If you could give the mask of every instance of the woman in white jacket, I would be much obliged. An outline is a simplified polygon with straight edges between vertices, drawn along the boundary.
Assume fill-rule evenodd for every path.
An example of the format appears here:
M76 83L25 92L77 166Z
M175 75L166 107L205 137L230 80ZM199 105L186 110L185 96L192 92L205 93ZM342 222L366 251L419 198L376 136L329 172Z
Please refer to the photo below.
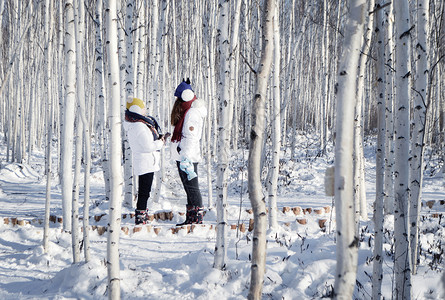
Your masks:
M178 171L186 193L187 194L186 219L183 223L176 225L179 226L186 224L202 224L203 212L202 198L199 187L198 178L198 164L201 160L200 147L200 141L202 133L204 120L206 116L207 112L203 101L197 98L191 87L189 79L180 83L175 92L176 100L171 113L171 124L175 126L171 141L171 153L172 159L176 160Z
M137 204L135 212L135 224L146 224L148 219L147 210L147 202L150 195L154 173L160 169L160 150L163 146L165 142L165 138L160 133L160 129L155 119L149 116L145 116L146 111L144 103L141 99L129 97L126 106L124 128L127 134L129 144L132 152L133 168L134 175L138 176L138 193Z

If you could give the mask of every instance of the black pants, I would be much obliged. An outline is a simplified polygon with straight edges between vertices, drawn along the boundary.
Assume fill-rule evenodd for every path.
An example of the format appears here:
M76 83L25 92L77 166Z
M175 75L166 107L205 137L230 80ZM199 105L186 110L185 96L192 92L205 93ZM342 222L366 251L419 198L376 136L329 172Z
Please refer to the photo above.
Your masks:
M187 174L183 171L180 168L180 163L181 162L177 161L177 165L180 177L187 195L187 205L192 206L197 206L202 207L202 198L199 187L198 178L198 177L193 178L195 179L189 180L187 178ZM193 163L195 172L198 176L198 163Z
M151 190L154 176L153 172L149 173L148 173L141 175L138 176L138 196L136 209L139 210L146 210L147 206L147 202L150 195Z

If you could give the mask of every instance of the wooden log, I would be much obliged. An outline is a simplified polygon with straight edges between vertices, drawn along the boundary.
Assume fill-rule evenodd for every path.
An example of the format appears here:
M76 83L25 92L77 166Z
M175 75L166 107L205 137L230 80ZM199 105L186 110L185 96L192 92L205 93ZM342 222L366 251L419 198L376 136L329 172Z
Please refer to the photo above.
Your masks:
M327 220L328 219L319 219L318 222L320 228L325 228Z
M250 219L249 221L249 225L248 230L249 232L253 231L254 227L254 219Z
M303 218L298 218L296 219L297 223L298 223L302 225L306 225L307 223L307 219Z
M239 225L239 229L243 234L246 230L246 227L244 223L242 223Z
M100 236L104 234L106 232L107 228L104 226L97 226L97 231Z
M166 219L170 220L171 221L173 219L174 215L172 211L169 211L165 213Z
M129 228L126 226L122 226L121 229L125 235L128 235L129 233Z
M95 215L94 218L95 221L98 222L102 219L102 217L106 216L106 214L102 214L100 215Z
M318 215L320 215L324 213L324 209L314 209L314 213Z
M293 207L292 210L295 216L296 215L300 215L302 210L301 207Z
M435 200L429 200L431 201L427 201L426 204L431 210L433 206L434 206L435 202Z
M286 206L284 208L283 206L282 212L285 213L290 212L291 208Z

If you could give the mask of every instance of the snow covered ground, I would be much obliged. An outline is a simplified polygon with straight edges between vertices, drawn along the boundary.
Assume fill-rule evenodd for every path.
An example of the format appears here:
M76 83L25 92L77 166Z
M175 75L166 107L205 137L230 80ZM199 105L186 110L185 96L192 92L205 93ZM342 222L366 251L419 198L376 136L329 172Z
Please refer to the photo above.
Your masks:
M168 211L172 211L172 219L163 221L159 218L139 231L134 230L134 219L130 218L131 209L124 207L120 245L121 281L122 299L245 299L248 293L250 274L251 233L248 229L252 215L247 211L250 207L247 191L246 153L237 152L232 156L229 189L229 224L237 228L230 230L227 267L223 272L212 268L216 233L214 229L216 214L214 210L208 211L204 219L205 226L195 226L189 234L186 228L173 232L174 225L185 217L179 214L185 210L185 195L173 164L167 164L160 203L149 203L152 214ZM72 265L71 236L61 230L61 223L51 223L49 252L45 254L42 247L43 228L39 221L43 219L46 179L43 174L44 154L38 153L33 157L30 164L5 164L5 147L0 145L0 273L0 299L107 299L107 269L105 264L107 236L100 231L106 224L106 216L98 217L107 213L108 204L103 202L104 192L101 169L94 165L92 173L90 236L91 240L91 262ZM332 293L336 263L335 233L335 213L331 208L333 199L324 195L324 173L327 166L333 163L332 148L326 157L318 158L316 144L311 138L302 136L299 140L299 157L294 162L288 159L289 152L283 153L278 203L280 229L268 232L267 268L263 291L263 299L327 299ZM424 184L422 215L421 260L417 275L413 276L413 299L445 299L441 278L444 273L445 223L445 196L444 179L429 172L440 167L432 160L427 162L427 171ZM361 222L359 261L354 299L370 299L371 291L373 223L369 220ZM386 300L391 298L393 272L392 265L393 250L388 240L392 233L393 220L389 216L385 222L386 233L384 267L383 293ZM366 174L368 213L372 217L371 205L374 199L374 148L368 143L366 150ZM61 217L61 194L59 186L53 186L51 215ZM208 190L204 165L200 166L200 182L206 205ZM312 210L296 215L298 208ZM321 229L319 220L325 220L325 226ZM237 227L236 223L243 223L245 227ZM285 206L291 210L283 212Z

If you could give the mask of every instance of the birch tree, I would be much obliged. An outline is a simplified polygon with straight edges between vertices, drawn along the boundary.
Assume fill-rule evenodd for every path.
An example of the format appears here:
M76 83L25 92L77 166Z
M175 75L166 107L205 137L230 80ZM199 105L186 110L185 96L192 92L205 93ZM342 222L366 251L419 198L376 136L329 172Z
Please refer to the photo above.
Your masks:
M227 0L221 0L219 4L220 10L220 15L218 28L220 59L220 90L219 105L220 123L218 127L218 157L217 180L216 188L217 194L217 238L215 248L214 268L221 269L225 268L227 252L227 213L226 209L227 203L227 178L228 158L230 146L230 125L229 116L231 107L232 99L230 99L229 89L230 71L229 67L230 57L229 26L229 16L230 2Z
M107 122L106 118L107 98L105 94L104 61L103 60L103 41L102 34L103 24L102 20L103 0L97 0L95 10L95 92L98 105L98 125L96 129L99 139L99 143L101 146L101 164L104 176L105 192L105 199L110 200L110 191L109 168L107 148L106 135Z
M254 226L252 250L251 281L248 297L248 299L261 299L263 282L265 271L266 249L266 239L267 219L265 199L262 191L261 178L261 157L265 128L265 108L267 85L273 58L273 21L275 5L274 0L266 0L263 8L262 31L262 45L260 62L258 70L256 74L256 85L252 108L250 139L248 166L248 184L249 194L254 216Z
M84 47L85 34L84 33L85 28L84 7L84 0L76 0L77 19L75 23L76 33L76 51L77 73L77 79L81 84L77 84L78 106L78 116L82 124L78 124L82 130L79 129L79 139L77 142L80 146L84 145L84 155L81 148L79 149L78 158L83 157L85 162L84 175L84 195L83 218L83 246L86 261L89 261L89 230L88 226L89 210L90 179L91 159L91 146L90 123L86 110L86 95L84 87L84 65L83 58L87 55L82 55Z
M45 84L46 82L46 88L45 90L47 102L46 112L47 128L46 157L46 166L45 166L47 178L46 187L46 193L44 226L43 245L44 251L47 252L49 243L49 223L50 213L51 191L51 178L52 174L51 169L51 149L53 118L52 119L53 113L52 107L53 107L51 92L51 83L52 83L50 63L52 42L52 15L50 5L50 1L46 0L45 3L45 36L44 40L47 44L45 51L45 61L47 66ZM0 11L0 16L3 10L1 6Z
M428 57L429 49L427 40L428 28L428 13L429 1L425 0L417 0L417 26L416 61L414 106L413 115L413 124L411 148L412 154L410 162L410 210L409 223L411 224L410 233L412 273L416 275L417 267L418 253L419 227L421 203L421 193L423 178L423 166L424 140L426 125L427 98L428 69Z
M381 285L383 277L382 265L383 257L383 231L384 213L383 209L385 192L384 187L385 174L386 138L386 98L385 90L386 86L385 62L384 23L384 12L379 2L374 11L376 14L376 24L375 28L377 43L377 88L378 100L377 105L378 129L376 156L376 194L374 206L374 229L375 237L373 253L374 263L373 261L372 292L372 299L381 299Z
M279 171L279 164L281 144L281 121L280 76L280 60L281 56L280 47L279 9L279 4L276 0L275 5L273 24L273 28L274 32L273 37L274 46L273 67L273 105L271 123L272 121L272 144L273 150L272 159L272 163L270 171L271 173L268 186L269 214L269 228L278 228L277 213L278 215L277 202L278 179Z
M394 64L393 60L394 56L393 52L394 48L393 33L392 3L389 3L384 9L385 34L384 41L386 46L384 54L386 67L385 78L385 89L386 105L385 116L386 138L385 161L384 202L384 215L393 214L394 208L394 112L394 83L393 85L394 77Z
M71 218L72 198L73 176L72 172L73 156L73 147L74 125L75 112L76 92L76 60L75 39L74 16L74 11L73 0L66 0L65 5L65 64L65 92L64 113L61 154L61 172L63 223L63 228L66 232L71 230Z
M358 251L358 245L359 241L355 227L355 214L353 196L352 173L353 128L357 72L363 32L365 6L366 0L351 0L349 4L349 9L345 29L345 40L343 46L343 51L340 62L338 81L338 95L336 127L335 160L335 194L337 229L337 263L334 292L336 299L351 299L355 287Z
M395 1L393 8L395 19L396 56L395 57L395 82L396 94L395 99L396 103L395 128L395 161L394 172L395 176L394 185L395 200L394 217L394 264L395 284L393 292L394 299L410 299L412 286L411 281L411 265L409 214L409 172L410 122L410 78L411 74L410 65L410 33L412 29L410 23L409 8L409 4L407 0Z
M372 36L374 19L374 14L372 13L367 16L367 24L364 36L364 41L362 44L362 48L359 61L359 73L357 85L357 101L355 109L354 126L354 168L353 172L354 180L354 201L355 203L357 230L359 227L360 218L366 222L368 219L366 193L364 159L363 146L363 103L365 102L364 93L365 88L364 84L366 73L367 52L371 49L370 45ZM374 0L370 0L368 3L368 11L370 11L374 8L375 2Z
M107 25L106 27L108 63L109 67L108 74L108 82L110 89L109 119L110 135L110 174L111 196L109 207L107 253L108 285L108 299L120 299L120 277L119 254L119 240L121 216L122 188L123 183L121 163L121 144L120 87L117 36L117 8L116 0L108 0L105 7Z

